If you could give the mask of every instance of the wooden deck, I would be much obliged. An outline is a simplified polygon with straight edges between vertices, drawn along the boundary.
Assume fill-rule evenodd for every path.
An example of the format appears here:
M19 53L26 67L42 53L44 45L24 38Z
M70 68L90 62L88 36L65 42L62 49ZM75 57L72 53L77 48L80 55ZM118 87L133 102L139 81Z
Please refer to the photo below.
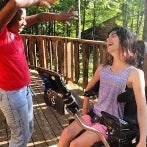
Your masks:
M35 129L30 142L28 143L28 147L56 147L61 133L64 127L68 125L68 121L70 117L73 117L68 113L65 115L61 115L59 114L51 108L45 105L43 98L43 93L41 89L41 87L36 85L36 81L40 80L40 78L35 70L31 70L32 75L32 79L31 88L33 93L34 111L34 117ZM8 145L8 141L10 137L10 131L6 123L5 118L0 110L0 147L7 147ZM67 85L67 86L76 97L80 105L81 105L82 101L82 96L83 92L77 87L70 84Z

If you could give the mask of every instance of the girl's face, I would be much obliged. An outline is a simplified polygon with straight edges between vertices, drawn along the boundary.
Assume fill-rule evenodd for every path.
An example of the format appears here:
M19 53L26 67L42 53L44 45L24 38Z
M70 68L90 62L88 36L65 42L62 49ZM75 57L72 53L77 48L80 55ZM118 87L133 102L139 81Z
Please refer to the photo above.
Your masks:
M115 52L118 52L119 54L119 52L121 48L121 47L120 43L119 38L115 31L112 31L109 35L107 39L106 40L107 48L108 54L109 52L112 56Z
M8 28L11 32L16 33L20 33L26 25L26 19L25 21L26 15L26 10L24 9L19 9L16 13L16 14L13 19L12 19L8 25Z

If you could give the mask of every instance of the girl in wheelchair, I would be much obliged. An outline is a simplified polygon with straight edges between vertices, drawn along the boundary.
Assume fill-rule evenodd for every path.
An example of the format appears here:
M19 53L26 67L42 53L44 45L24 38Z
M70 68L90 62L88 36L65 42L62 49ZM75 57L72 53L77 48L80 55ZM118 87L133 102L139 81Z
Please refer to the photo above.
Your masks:
M103 122L101 112L104 111L118 118L123 119L125 103L118 103L117 98L121 93L125 91L126 86L133 89L134 94L137 107L137 117L140 137L138 142L136 146L139 147L146 147L147 125L147 111L145 91L145 83L144 74L142 70L136 68L136 51L133 46L135 39L134 35L127 29L119 26L109 30L108 37L106 41L107 47L107 60L104 64L99 66L96 71L93 77L86 87L86 91L91 90L98 81L100 81L98 97L98 101L94 105L91 113L88 113L88 108L89 98L85 96L84 98L82 114L81 118L87 125L92 127L96 129L107 139L108 137L107 128ZM74 120L69 126L64 129L61 135L59 140L58 147L91 147L94 143L102 141L96 133L88 131L84 131L83 133L79 133L84 129Z

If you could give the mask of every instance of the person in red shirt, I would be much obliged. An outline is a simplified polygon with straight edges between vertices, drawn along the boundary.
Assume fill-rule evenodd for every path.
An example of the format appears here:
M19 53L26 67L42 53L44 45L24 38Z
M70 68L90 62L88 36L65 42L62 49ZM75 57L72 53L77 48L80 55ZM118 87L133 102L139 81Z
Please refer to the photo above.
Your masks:
M30 74L24 50L24 45L20 33L23 29L23 28L34 24L39 22L48 21L52 21L54 20L69 24L70 20L75 18L77 15L76 11L72 11L68 10L59 14L55 13L42 13L29 16L26 16L26 12L25 8L35 5L38 6L45 6L49 7L52 2L57 0L5 0L3 4L0 9L0 108L4 114L6 118L7 123L11 131L11 137L9 143L9 147L26 147L29 140L30 140L33 130L33 107L32 96L28 85L29 85L31 81Z

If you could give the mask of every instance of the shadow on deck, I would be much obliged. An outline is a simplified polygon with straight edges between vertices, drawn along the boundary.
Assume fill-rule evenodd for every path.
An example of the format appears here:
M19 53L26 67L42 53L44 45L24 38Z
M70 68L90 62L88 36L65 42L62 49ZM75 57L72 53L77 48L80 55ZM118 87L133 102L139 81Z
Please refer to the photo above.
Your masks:
M68 125L68 121L70 117L73 117L68 113L65 115L61 115L51 108L47 106L44 102L43 97L43 93L41 89L41 87L36 85L36 81L40 80L40 78L35 70L31 70L32 77L31 90L32 88L34 107L34 117L35 129L30 142L28 143L28 147L56 147L61 133L64 127ZM5 118L0 110L0 147L8 147L8 141L10 137L10 131L6 123ZM82 96L83 92L77 87L76 87L72 84L68 84L67 86L76 97L78 102L80 105L81 107L82 101Z

